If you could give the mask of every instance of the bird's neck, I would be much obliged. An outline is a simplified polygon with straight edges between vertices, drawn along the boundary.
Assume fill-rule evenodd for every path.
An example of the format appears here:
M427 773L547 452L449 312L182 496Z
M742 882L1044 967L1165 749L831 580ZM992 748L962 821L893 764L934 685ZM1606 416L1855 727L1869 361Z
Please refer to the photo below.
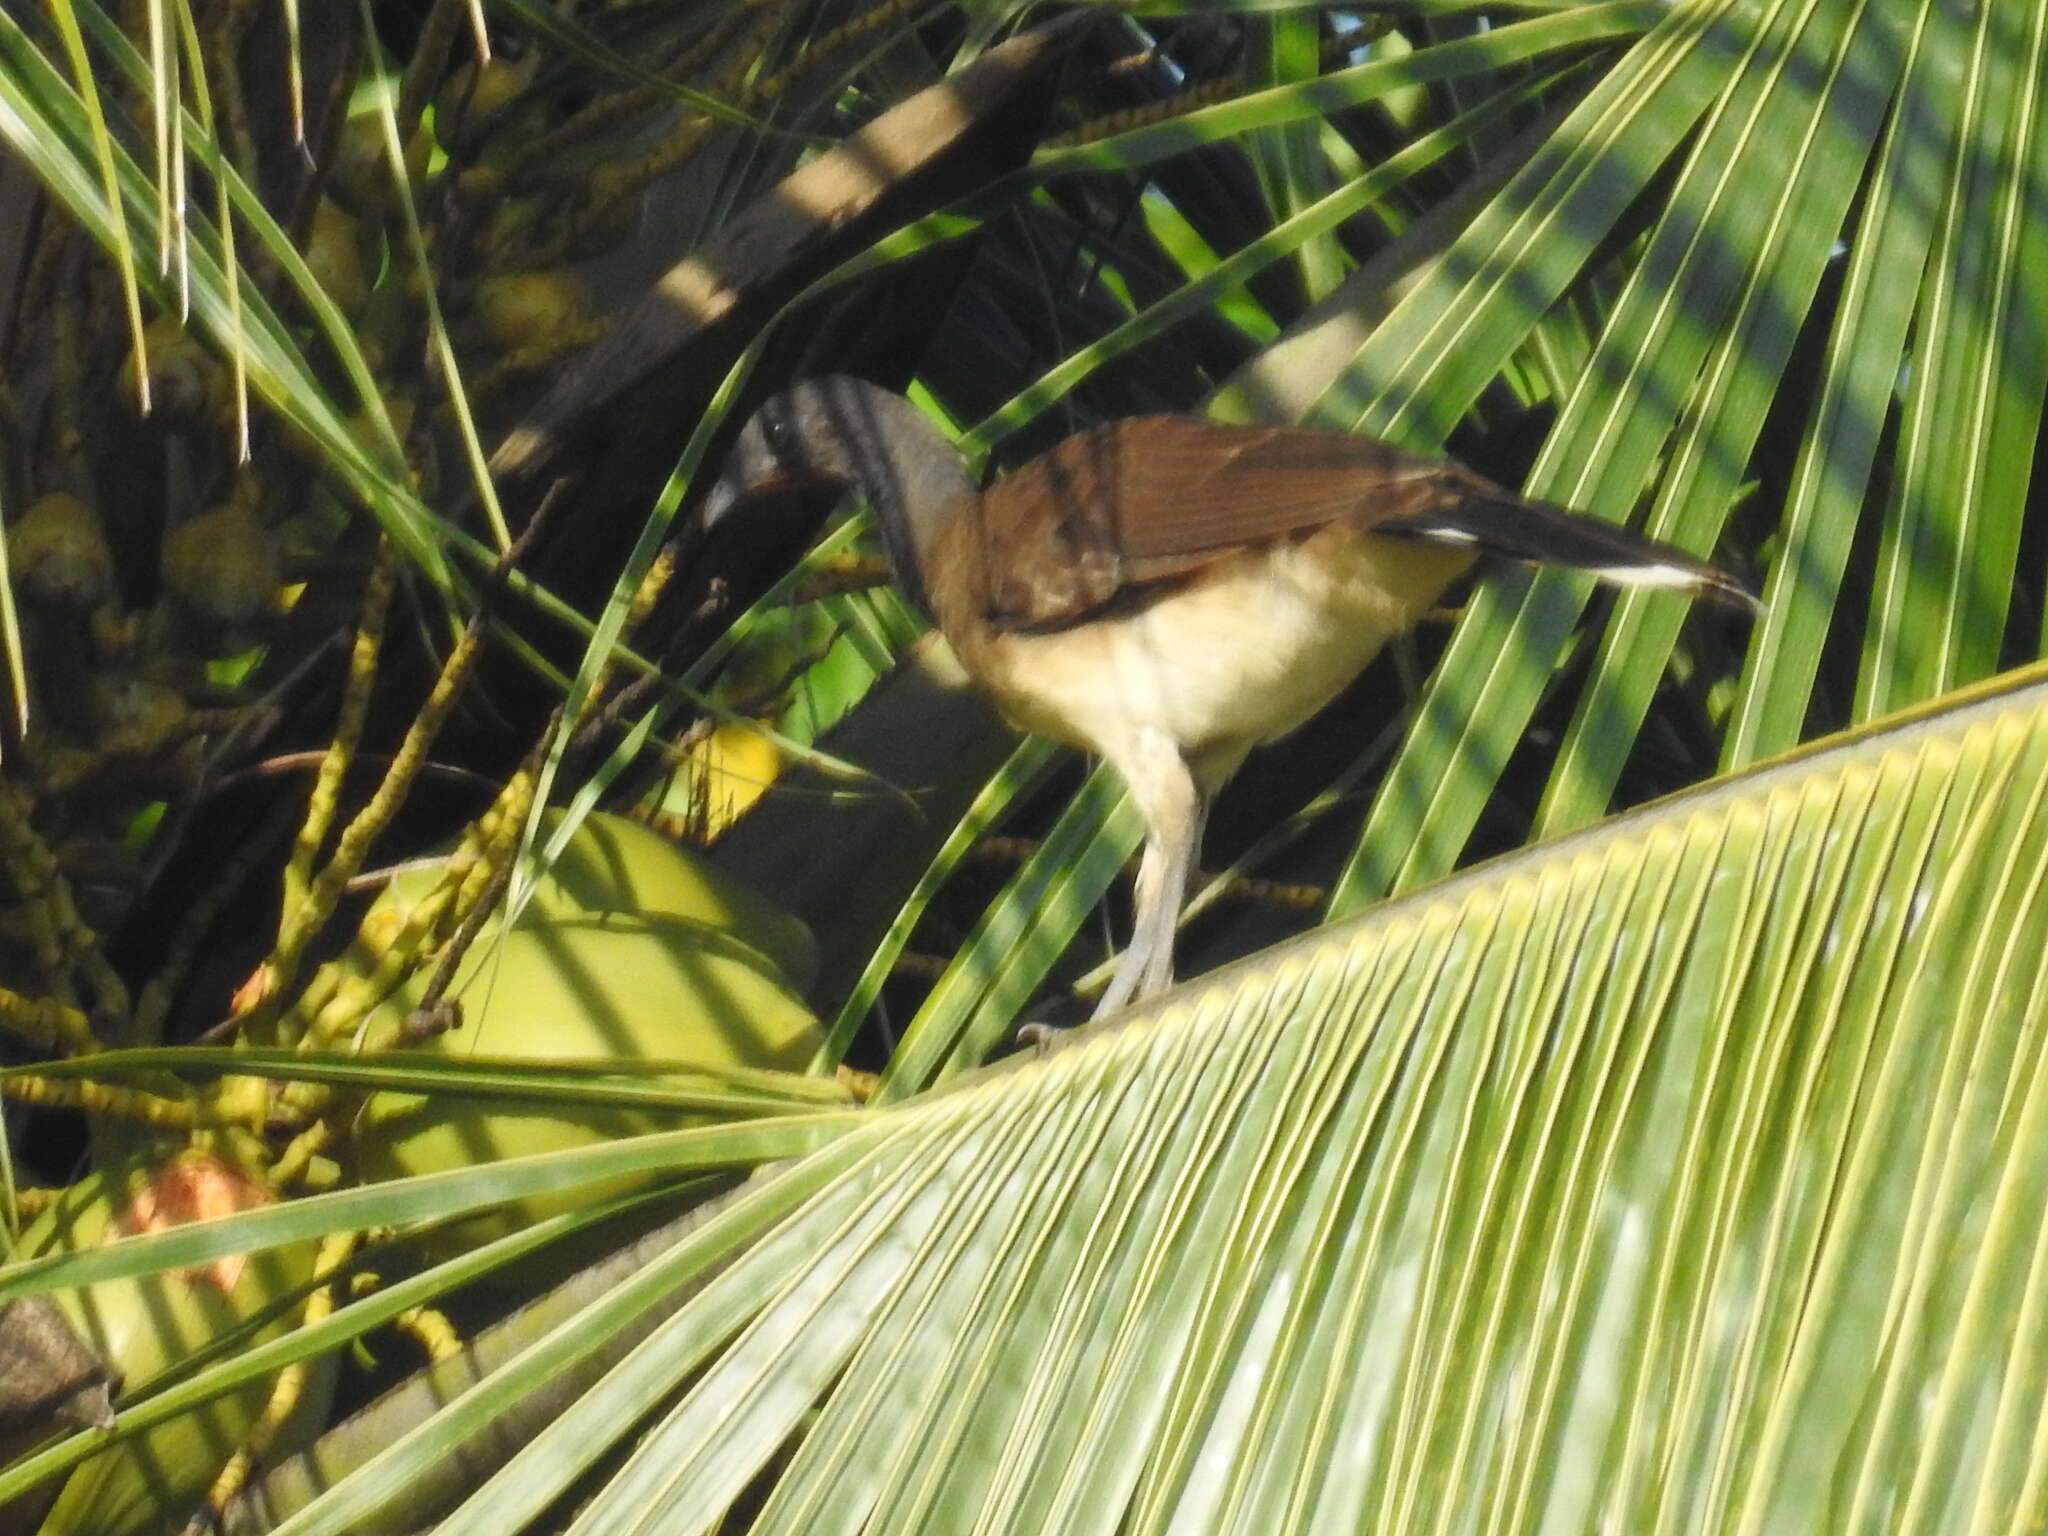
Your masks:
M839 380L829 407L837 419L834 426L848 450L849 470L874 511L896 585L928 611L929 604L921 574L921 560L961 499L975 492L959 451L919 409L902 397L859 380Z

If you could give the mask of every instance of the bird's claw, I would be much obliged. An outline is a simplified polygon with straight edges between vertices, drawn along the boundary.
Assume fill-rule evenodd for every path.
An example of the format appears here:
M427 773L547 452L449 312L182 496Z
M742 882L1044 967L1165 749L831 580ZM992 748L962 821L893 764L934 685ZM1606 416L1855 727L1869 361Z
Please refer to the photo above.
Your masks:
M1015 1039L1021 1047L1040 1053L1048 1051L1062 1038L1072 1033L1071 1027L1058 1026L1038 1021L1031 1021L1018 1026L1015 1032Z

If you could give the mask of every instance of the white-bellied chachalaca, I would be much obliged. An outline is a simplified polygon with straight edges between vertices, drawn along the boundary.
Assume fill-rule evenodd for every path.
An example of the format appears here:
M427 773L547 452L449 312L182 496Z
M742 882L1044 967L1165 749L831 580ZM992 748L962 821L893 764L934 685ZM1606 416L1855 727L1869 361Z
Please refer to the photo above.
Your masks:
M707 529L753 494L827 483L860 490L874 511L897 584L934 619L968 672L1016 725L1100 755L1125 779L1149 831L1137 881L1133 940L1096 1008L1098 1016L1170 984L1174 932L1211 798L1254 747L1288 733L1325 705L1482 555L1588 570L1603 579L1753 606L1746 589L1713 565L1599 519L1517 496L1453 462L1409 454L1363 436L1302 428L1224 425L1182 416L1135 417L1081 432L977 492L954 445L907 399L855 378L807 381L766 402L745 424L704 507Z

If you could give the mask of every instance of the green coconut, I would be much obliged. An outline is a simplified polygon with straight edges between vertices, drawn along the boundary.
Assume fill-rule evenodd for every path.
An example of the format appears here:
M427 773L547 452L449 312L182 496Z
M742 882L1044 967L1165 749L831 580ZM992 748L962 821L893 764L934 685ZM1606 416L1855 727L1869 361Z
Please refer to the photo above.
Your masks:
M125 1396L152 1383L309 1281L318 1244L300 1243L194 1267L92 1284L51 1294L79 1341L118 1373ZM39 1536L127 1536L181 1529L229 1457L240 1447L267 1401L271 1382L260 1379L122 1443L81 1464L67 1479L38 1529ZM257 1181L214 1152L188 1151L140 1158L90 1175L68 1189L24 1232L13 1256L85 1251L128 1234L266 1203L272 1197ZM324 1420L333 1395L335 1357L313 1362L296 1408L271 1453L284 1455L306 1443ZM245 1347L280 1336L294 1325L296 1309L288 1307L246 1339Z
M601 817L581 828L509 936L487 924L447 993L461 1005L461 1026L423 1042L418 1049L437 1055L633 1063L661 1061L701 1067L806 1070L822 1040L818 1022L793 985L790 972L807 973L812 965L809 935L800 923L648 830L619 818ZM561 1152L706 1121L706 1116L635 1107L551 1106L527 1100L387 1092L371 1098L355 1125L355 1168L365 1179L382 1180L466 1167L515 1156ZM423 1240L428 1256L444 1257L557 1212L578 1209L648 1182L628 1177L517 1202ZM426 982L415 976L369 1023L372 1034L391 1028L416 1005ZM413 875L410 889L386 892L392 902L415 899L422 876Z
M586 818L536 890L533 904L539 912L558 917L608 913L664 914L687 918L721 931L771 958L795 987L805 990L816 977L816 945L808 926L702 856L680 846L649 827L624 817L599 813Z
M595 813L586 818L536 886L521 919L546 921L604 916L681 917L721 933L726 944L742 944L773 964L798 992L815 980L816 944L808 926L702 856L639 823L618 815ZM441 876L437 866L408 871L392 881L375 908L402 911L432 891ZM543 820L543 833L558 823L559 813L550 811Z

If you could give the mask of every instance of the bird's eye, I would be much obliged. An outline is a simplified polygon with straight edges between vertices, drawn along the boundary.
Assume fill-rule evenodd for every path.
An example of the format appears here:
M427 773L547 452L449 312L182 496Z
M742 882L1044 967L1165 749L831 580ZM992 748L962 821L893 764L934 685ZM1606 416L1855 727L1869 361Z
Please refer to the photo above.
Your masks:
M772 411L764 415L761 423L764 442L777 460L788 460L794 458L798 451L798 439L794 424L789 417L778 411Z

